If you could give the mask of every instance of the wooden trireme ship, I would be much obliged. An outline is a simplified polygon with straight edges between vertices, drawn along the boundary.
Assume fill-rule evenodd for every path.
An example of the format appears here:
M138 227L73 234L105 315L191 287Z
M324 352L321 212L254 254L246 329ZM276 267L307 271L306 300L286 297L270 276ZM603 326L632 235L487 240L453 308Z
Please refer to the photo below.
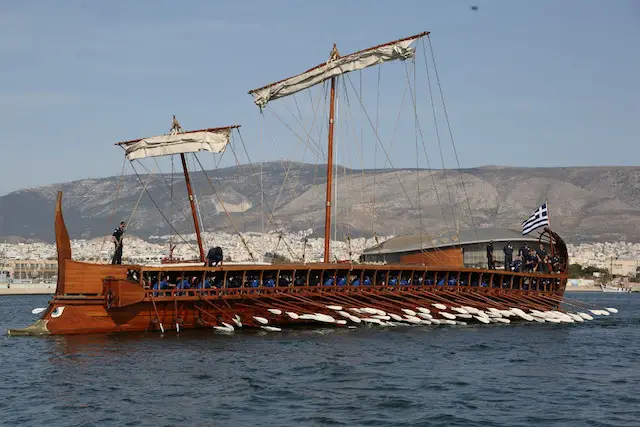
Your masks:
M559 311L567 280L568 253L563 239L548 227L537 237L525 236L523 240L543 245L558 261L553 265L545 261L546 268L523 270L489 265L482 267L465 263L465 244L484 245L493 239L475 231L468 242L454 234L446 244L421 237L412 239L415 246L405 254L391 257L393 242L384 242L364 254L360 261L336 262L331 259L331 240L334 173L334 127L336 123L336 94L339 82L349 73L395 61L412 60L416 55L418 41L425 45L429 32L419 34L342 56L334 45L329 60L300 74L249 92L262 111L271 102L320 85L326 85L329 99L326 154L327 163L323 262L296 262L269 265L252 263L207 266L198 212L185 156L201 152L222 153L239 125L184 132L175 119L169 134L118 143L125 151L126 158L131 161L160 156L180 156L196 235L198 258L195 262L169 262L159 265L117 265L73 261L69 236L62 214L62 193L58 194L55 212L55 231L58 260L58 280L55 294L37 322L27 328L10 330L9 334L68 334L128 331L160 331L210 327L224 332L240 328L260 328L273 331L292 325L333 325L337 327L464 324L475 323L509 323L515 321L581 321L591 316L585 313L564 313Z

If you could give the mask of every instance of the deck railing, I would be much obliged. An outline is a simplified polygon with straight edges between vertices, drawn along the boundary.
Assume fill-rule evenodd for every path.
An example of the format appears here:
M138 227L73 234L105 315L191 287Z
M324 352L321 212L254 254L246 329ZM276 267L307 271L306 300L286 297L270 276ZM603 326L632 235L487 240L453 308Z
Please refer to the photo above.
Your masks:
M295 270L284 268L271 270L224 270L184 271L179 277L195 278L195 282L188 287L177 284L169 284L165 287L145 286L145 298L159 300L168 299L189 300L195 297L214 297L240 295L253 295L304 291L315 292L332 291L336 289L352 290L359 289L363 290L370 289L386 290L397 289L482 289L509 290L544 292L559 292L564 290L567 278L566 274L551 273L523 273L466 269L461 271L449 270L425 270L393 268L389 269L351 268L313 269ZM165 277L166 272L159 270L143 272L150 276ZM144 283L157 283L149 279Z

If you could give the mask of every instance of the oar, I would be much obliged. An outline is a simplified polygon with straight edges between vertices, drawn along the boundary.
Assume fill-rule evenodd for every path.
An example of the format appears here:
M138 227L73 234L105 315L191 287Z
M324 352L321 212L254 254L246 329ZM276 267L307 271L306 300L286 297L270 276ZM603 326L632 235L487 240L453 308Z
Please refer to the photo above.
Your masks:
M39 308L35 308L30 312L35 315L42 313L46 310L46 307L41 307Z

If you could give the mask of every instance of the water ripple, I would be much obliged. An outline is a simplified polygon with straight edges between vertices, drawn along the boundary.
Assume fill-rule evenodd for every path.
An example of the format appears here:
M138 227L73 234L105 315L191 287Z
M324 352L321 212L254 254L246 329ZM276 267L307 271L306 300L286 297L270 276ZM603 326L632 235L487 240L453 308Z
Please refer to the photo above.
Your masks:
M0 337L3 362L0 366L0 425L143 426L390 426L635 426L640 416L637 386L640 382L637 361L640 357L640 295L589 294L579 298L619 308L619 314L578 325L535 324L462 328L332 329L300 329L280 333L248 332L220 335L208 330L164 335L145 333L38 338ZM0 330L32 322L31 308L46 304L47 296L0 297Z

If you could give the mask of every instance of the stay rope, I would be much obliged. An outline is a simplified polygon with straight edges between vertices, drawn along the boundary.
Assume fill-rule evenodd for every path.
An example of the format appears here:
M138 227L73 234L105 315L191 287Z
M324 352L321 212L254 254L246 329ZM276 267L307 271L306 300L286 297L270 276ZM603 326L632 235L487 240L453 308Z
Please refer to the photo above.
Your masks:
M204 169L198 157L194 156L203 173L214 192L218 201L220 205L223 209L233 227L235 231L238 235L242 243L246 249L252 261L255 261L255 258L244 237L238 228L226 207L219 193L213 184L207 173Z
M180 234L172 223L161 210L156 202L150 193L147 187L145 185L144 190L160 214L167 223L171 229L185 244L187 246L191 249L196 253L200 251L195 248ZM135 167L133 163L134 162L130 162L132 168L139 181L143 184L142 179Z
M456 224L455 208L450 189L449 182L446 170L443 151L440 133L438 124L436 108L432 89L431 78L428 66L426 65L425 67L427 78L427 83L430 102L431 105L434 128L439 149L439 152L442 164L442 171L445 182L445 186L447 190L454 224ZM441 201L440 196L435 185L435 179L434 182L434 188L436 192L437 201L441 209L446 228L448 234L452 237L443 205ZM426 52L425 54L425 65L427 63ZM427 155L425 146L425 156Z
M237 130L244 152L247 157L249 166L254 177L256 176L256 173L253 162L251 160L243 138L239 128ZM268 202L263 199L267 209L262 209L268 221L272 225L278 224L274 217L271 213L272 211ZM293 251L286 241L284 239L284 244L292 258L295 259L297 258ZM237 156L234 149L232 151L236 160L238 167L243 175L245 175L243 166L238 161ZM261 189L261 182L258 182Z
M107 224L112 224L113 218L117 209L118 198L119 196L120 190L122 186L122 182L126 165L126 157L124 157L123 162L116 189L114 200L113 207L107 221ZM104 235L99 251L94 260L98 260L99 259L107 239L109 235Z
M409 84L411 88L410 92L414 106L415 127L416 139L416 155L419 159L419 153L417 145L417 139L419 134L432 183L433 188L436 195L436 199L441 211L447 232L450 234L450 231L446 215L444 211L444 207L441 202L430 160L426 146L425 140L417 113L417 109L416 66L414 61L413 74L413 87L411 87L411 79L405 63L405 73ZM424 252L422 233L422 216L420 216L420 223L421 231L420 235L421 243L421 252ZM419 170L419 162L417 162L417 174ZM428 232L425 232L430 240L432 240ZM446 181L446 172L445 174L445 183ZM418 192L419 190L419 183L418 185Z
M443 110L447 124L456 160L462 186L467 204L472 225L478 241L480 241L478 232L473 215L461 168L458 154L454 139L446 105L444 101L443 91L441 85L437 68L436 61L430 37L428 34L427 39L428 41L437 81L443 106ZM426 60L426 50L424 40L422 44Z
M362 110L370 125L373 130L377 141L380 145L385 155L387 163L393 168L393 162L392 162L389 154L385 148L380 138L380 136L373 123L370 116L367 111L363 103L361 98L357 96L353 83L347 74L346 77L354 91L359 102L362 108ZM402 181L396 169L394 168L392 170L409 204L411 209L415 209L412 201L408 194L407 190ZM426 232L427 236L430 240L432 239L429 233ZM404 95L403 98L404 101Z

